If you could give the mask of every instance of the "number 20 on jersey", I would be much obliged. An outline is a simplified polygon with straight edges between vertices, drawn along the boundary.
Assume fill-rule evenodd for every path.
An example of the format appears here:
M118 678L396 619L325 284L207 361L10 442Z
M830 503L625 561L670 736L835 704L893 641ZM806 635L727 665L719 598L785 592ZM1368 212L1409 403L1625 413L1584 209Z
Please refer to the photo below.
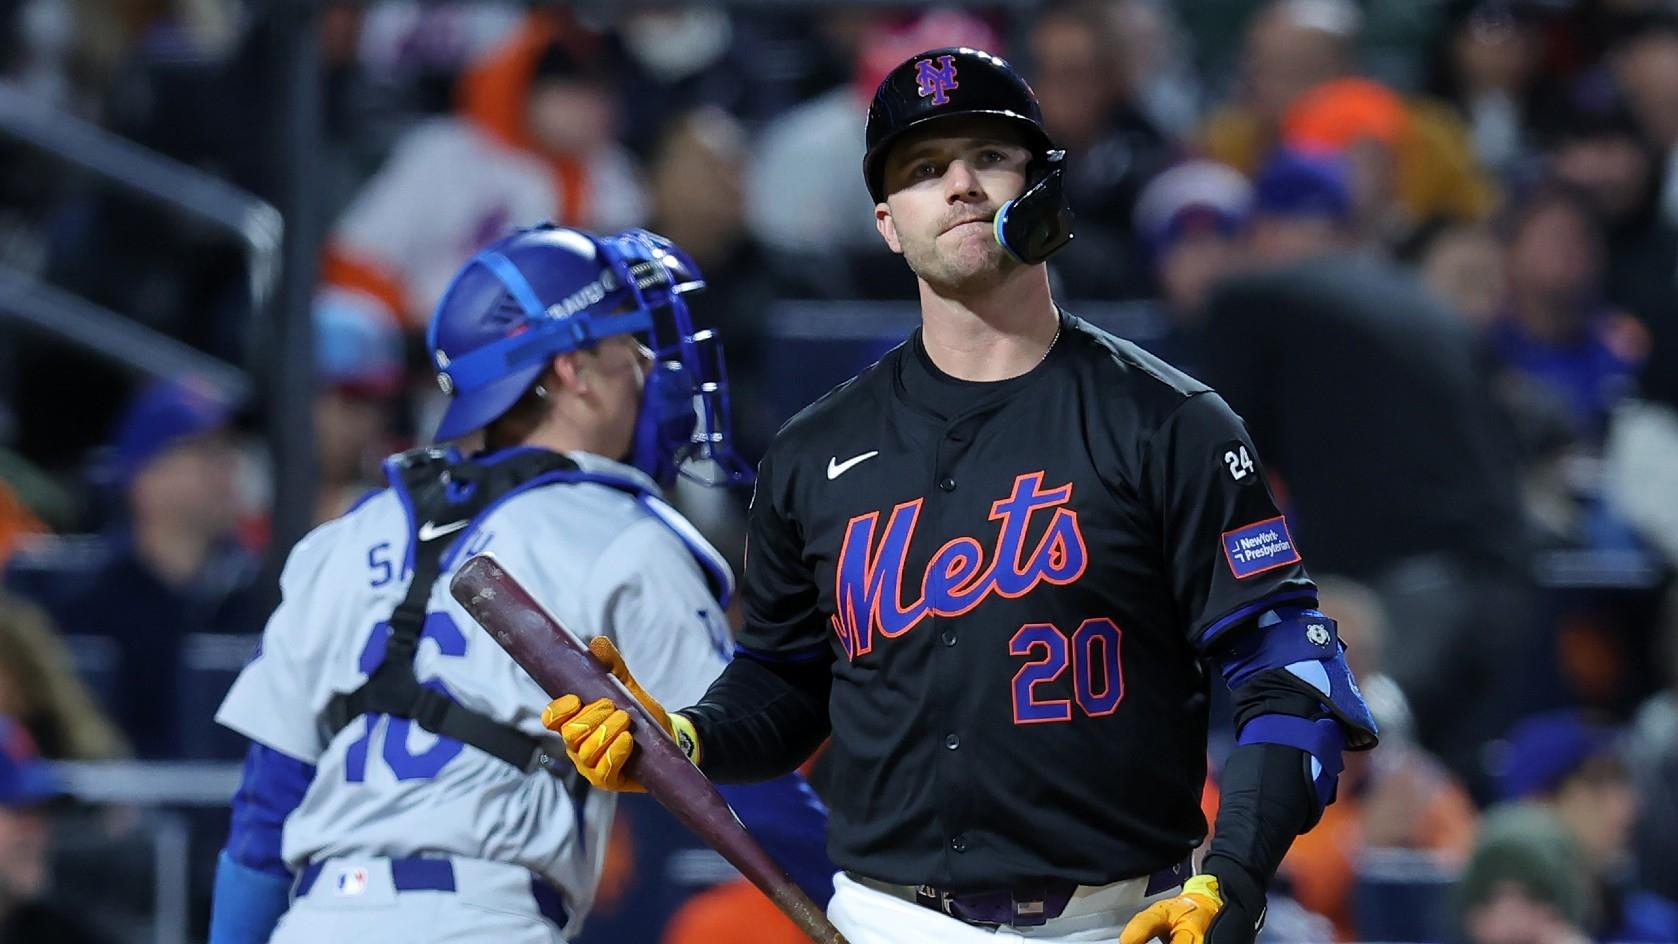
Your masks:
M1010 655L1029 657L1013 677L1011 690L1014 722L1020 725L1071 721L1075 704L1089 718L1111 715L1123 699L1124 690L1120 649L1122 632L1110 618L1087 619L1070 636L1052 623L1032 623L1022 626L1009 641ZM1071 669L1072 698L1054 697L1057 691L1064 692L1066 686L1054 684Z

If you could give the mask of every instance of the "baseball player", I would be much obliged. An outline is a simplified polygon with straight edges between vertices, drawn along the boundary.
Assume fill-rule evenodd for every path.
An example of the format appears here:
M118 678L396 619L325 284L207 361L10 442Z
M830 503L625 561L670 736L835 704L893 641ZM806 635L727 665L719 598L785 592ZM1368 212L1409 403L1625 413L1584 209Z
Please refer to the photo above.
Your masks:
M918 275L922 325L907 342L788 422L763 458L752 504L738 655L698 703L670 714L672 730L699 767L717 782L748 782L784 774L831 733L830 855L841 870L829 917L854 944L986 940L1251 942L1263 918L1267 885L1290 843L1332 799L1343 750L1372 748L1377 734L1325 615L1242 422L1210 388L1057 307L1042 262L1073 236L1060 181L1064 157L1045 134L1032 90L1002 59L971 48L943 48L911 58L882 81L867 117L864 171L881 237ZM621 710L566 695L549 704L547 719L588 781L608 789L634 788L622 771L638 737ZM1212 674L1231 686L1240 743L1227 762L1215 839L1197 874L1189 860L1208 828L1200 809Z
M578 778L532 708L546 701L540 689L463 611L446 590L452 571L472 554L491 550L567 623L604 635L635 660L652 695L684 704L697 699L725 665L729 647L723 612L735 587L724 560L658 494L684 459L704 459L728 472L749 475L730 451L724 418L726 386L714 335L692 330L681 295L703 285L691 260L665 239L640 230L609 238L545 225L494 242L459 271L434 315L427 341L449 403L435 435L440 442L475 436L484 449L468 456L453 446L419 449L387 460L388 485L296 545L282 575L283 600L216 717L252 740L217 877L212 924L214 942L426 941L558 942L575 933L592 903L616 799ZM826 816L798 778L730 799L817 898L830 896L832 870L820 848Z

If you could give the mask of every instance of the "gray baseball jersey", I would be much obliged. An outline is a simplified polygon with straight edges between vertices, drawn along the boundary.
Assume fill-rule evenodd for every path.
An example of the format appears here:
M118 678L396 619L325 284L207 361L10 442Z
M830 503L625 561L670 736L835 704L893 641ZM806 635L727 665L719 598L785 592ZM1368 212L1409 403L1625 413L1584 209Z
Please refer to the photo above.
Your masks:
M317 767L314 781L283 829L282 856L293 870L329 857L445 854L521 865L543 876L564 894L575 923L589 907L601 869L615 799L604 791L587 791L583 803L574 804L563 780L543 770L529 773L402 719L364 715L330 738L318 719L332 696L357 688L383 656L384 622L403 598L410 575L403 572L409 525L399 497L388 489L341 518L319 527L293 548L281 577L282 602L269 619L256 658L240 673L217 714L217 721L270 748ZM647 690L668 705L696 702L724 665L730 645L726 621L695 555L728 575L719 555L668 506L597 483L550 484L513 494L455 540L465 543L435 586L414 666L418 679L491 719L546 739L557 757L564 745L539 722L548 697L446 592L455 567L475 552L491 551L554 613L578 634L610 636ZM651 482L635 469L586 454L571 454L584 470Z

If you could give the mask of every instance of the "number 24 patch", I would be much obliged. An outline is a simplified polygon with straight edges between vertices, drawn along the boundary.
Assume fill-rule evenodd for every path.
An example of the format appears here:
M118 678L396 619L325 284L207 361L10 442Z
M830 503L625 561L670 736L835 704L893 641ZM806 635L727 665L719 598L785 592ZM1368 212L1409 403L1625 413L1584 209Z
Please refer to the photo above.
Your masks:
M1217 452L1221 466L1233 481L1242 485L1250 485L1258 479L1256 465L1249 447L1239 440L1232 440L1219 448Z

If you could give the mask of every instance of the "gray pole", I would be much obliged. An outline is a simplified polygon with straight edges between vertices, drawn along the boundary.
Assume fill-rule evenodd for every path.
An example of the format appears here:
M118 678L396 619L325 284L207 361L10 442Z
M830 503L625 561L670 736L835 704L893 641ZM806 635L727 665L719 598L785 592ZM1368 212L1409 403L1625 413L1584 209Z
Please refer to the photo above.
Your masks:
M317 474L313 425L314 376L311 308L321 239L319 154L322 147L322 87L318 0L272 0L271 15L275 17L275 89L280 132L278 144L283 150L279 206L285 221L281 281L267 335L274 342L252 356L265 381L269 443L274 465L274 501L268 559L268 588L277 595L278 572L291 546L309 530L313 516Z

